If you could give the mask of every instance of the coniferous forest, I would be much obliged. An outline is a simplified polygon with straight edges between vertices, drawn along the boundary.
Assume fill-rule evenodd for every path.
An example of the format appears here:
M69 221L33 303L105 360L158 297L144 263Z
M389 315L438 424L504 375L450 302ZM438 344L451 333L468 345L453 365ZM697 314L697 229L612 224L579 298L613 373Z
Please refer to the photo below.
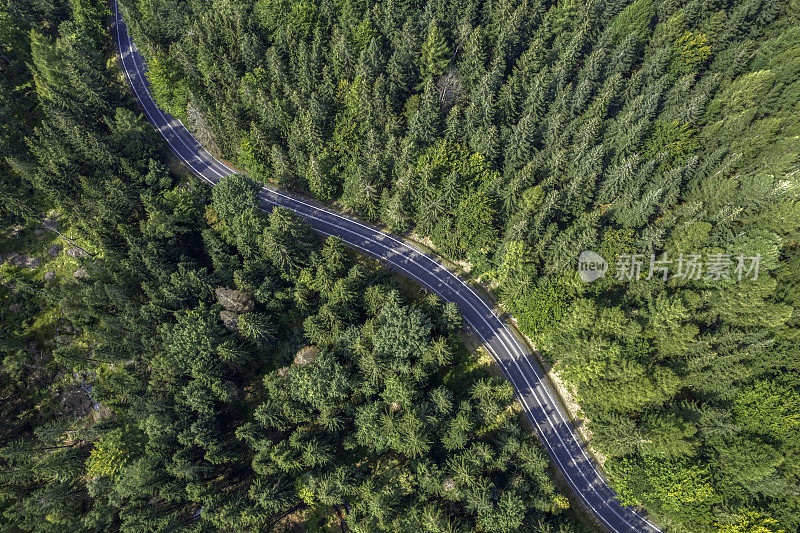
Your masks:
M106 0L1 0L0 29L0 528L4 531L139 531L570 532L589 529L518 409L513 390L464 331L458 311L332 239L324 239L288 210L259 211L256 183L269 183L307 196L427 245L491 291L561 381L613 487L627 504L641 506L665 532L780 533L800 527L800 0L525 0L382 0L119 0L133 40L147 60L152 93L161 107L182 120L208 149L244 171L210 190L175 163L127 89L109 29L111 10ZM606 276L589 283L579 275L579 257L587 249L608 260Z

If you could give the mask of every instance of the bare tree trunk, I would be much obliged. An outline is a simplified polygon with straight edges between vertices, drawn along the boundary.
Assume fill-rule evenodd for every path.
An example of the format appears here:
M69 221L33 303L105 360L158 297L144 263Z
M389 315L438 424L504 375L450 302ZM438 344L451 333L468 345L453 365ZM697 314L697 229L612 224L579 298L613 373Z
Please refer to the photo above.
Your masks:
M339 519L340 526L342 533L347 533L345 518L339 506L340 505L333 505L333 507Z

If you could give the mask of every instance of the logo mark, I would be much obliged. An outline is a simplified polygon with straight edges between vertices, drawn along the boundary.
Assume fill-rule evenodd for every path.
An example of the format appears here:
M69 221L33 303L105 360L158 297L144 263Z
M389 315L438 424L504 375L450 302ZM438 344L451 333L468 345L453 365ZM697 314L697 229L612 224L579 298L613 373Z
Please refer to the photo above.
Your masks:
M583 251L578 258L578 268L579 276L583 282L589 283L603 277L608 269L608 263L602 256L592 251Z

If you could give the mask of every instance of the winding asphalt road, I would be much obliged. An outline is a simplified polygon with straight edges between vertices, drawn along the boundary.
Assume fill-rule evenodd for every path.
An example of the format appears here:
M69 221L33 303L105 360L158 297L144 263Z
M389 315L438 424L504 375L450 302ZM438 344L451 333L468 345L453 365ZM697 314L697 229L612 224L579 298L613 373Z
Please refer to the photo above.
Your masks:
M577 496L607 530L614 532L659 532L658 528L639 513L622 505L587 453L583 444L536 359L494 310L491 304L460 278L443 266L438 259L372 226L277 190L265 187L259 194L266 210L279 206L288 208L302 216L318 233L336 236L350 246L381 261L390 268L416 281L445 300L456 304L469 324L488 349L516 391L517 396L551 458ZM132 90L147 116L171 148L194 174L212 186L236 171L214 157L189 133L180 121L160 110L152 98L146 76L146 64L131 40L115 1L114 31L122 61L122 66Z

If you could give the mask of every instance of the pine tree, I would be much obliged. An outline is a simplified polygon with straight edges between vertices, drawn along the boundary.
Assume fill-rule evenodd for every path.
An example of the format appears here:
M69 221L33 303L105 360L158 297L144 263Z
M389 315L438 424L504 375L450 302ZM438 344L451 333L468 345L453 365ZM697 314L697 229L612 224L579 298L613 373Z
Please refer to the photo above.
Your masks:
M419 62L419 68L422 81L426 86L433 80L435 81L438 77L444 73L451 59L451 52L440 30L436 20L432 19L428 25L428 27L426 39L422 46Z

